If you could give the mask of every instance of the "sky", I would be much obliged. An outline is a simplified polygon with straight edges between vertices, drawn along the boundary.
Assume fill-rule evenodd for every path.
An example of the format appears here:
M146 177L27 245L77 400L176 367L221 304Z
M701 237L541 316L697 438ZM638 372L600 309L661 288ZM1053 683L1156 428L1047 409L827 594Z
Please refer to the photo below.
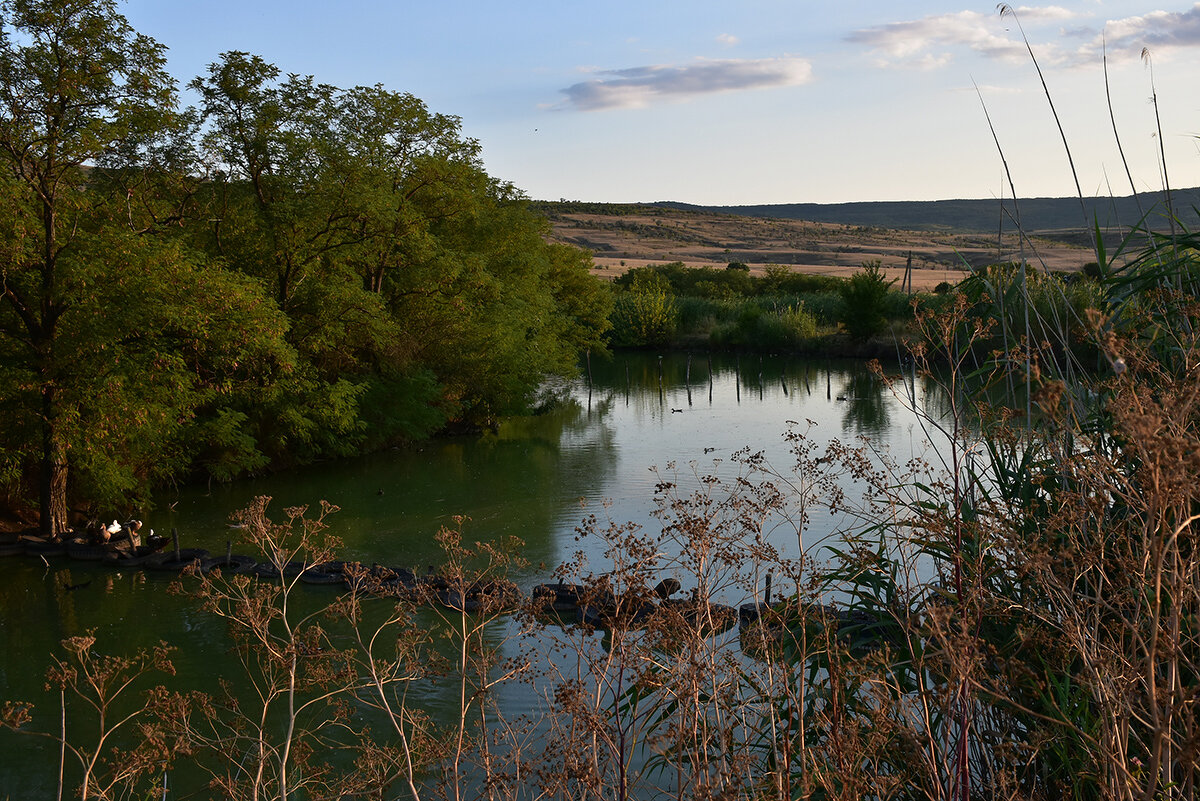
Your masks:
M432 111L460 117L464 136L479 140L486 171L536 199L608 202L678 201L706 205L986 198L1072 196L1078 186L1085 196L1122 195L1137 192L1163 187L1162 148L1171 187L1200 187L1200 2L1100 0L1008 7L951 0L811 2L807 0L388 0L129 0L121 9L134 28L168 47L168 68L184 85L227 50L259 55L283 70L342 87L376 84L420 98Z

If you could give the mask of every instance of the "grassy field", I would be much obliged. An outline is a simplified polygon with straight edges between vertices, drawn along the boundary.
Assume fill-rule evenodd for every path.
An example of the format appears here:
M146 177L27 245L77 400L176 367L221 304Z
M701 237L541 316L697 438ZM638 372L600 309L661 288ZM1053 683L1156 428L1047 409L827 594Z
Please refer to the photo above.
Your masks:
M1059 238L1038 237L1020 242L1015 234L993 235L912 231L777 219L770 219L658 207L560 203L541 206L552 224L552 240L587 248L595 254L596 274L612 278L632 267L681 261L690 266L722 267L731 262L745 262L756 275L773 263L809 273L849 277L865 261L880 260L888 277L901 278L911 255L914 290L929 290L944 281L955 283L965 275L968 268L1023 258L1054 271L1074 272L1096 258L1092 250Z

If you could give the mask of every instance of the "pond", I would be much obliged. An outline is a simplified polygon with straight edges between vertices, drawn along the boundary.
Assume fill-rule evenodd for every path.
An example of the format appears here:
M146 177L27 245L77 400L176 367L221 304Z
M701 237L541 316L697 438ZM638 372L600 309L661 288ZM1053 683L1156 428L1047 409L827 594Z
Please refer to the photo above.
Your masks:
M284 507L329 502L340 508L328 521L346 559L421 569L442 559L433 534L460 518L465 541L520 537L529 567L514 578L526 589L546 579L552 569L582 549L596 570L604 570L601 545L577 539L577 529L588 513L656 531L655 488L667 477L685 493L703 487L703 474L734 480L742 469L730 456L744 448L760 452L783 472L791 459L784 432L800 426L818 443L867 437L876 451L889 452L900 462L928 452L928 433L917 415L862 364L750 356L619 354L608 360L592 358L579 379L556 388L563 401L539 417L504 420L496 431L483 436L440 439L423 445L225 485L187 487L158 496L156 508L142 516L159 534L177 528L182 547L202 547L221 554L238 536L229 519L258 495L269 495L277 519ZM24 557L1 560L0 598L6 621L0 632L0 698L42 701L45 715L57 709L57 700L44 697L44 673L61 639L94 630L103 653L122 654L163 641L176 646L180 686L211 686L214 675L237 670L223 625L199 609L189 597L166 592L175 575L111 570L90 562ZM54 788L58 747L5 733L0 758L0 797L43 797ZM801 536L807 546L854 522L826 514L814 517ZM783 527L773 544L794 556L799 546L796 529ZM336 598L334 588L314 588L315 604Z

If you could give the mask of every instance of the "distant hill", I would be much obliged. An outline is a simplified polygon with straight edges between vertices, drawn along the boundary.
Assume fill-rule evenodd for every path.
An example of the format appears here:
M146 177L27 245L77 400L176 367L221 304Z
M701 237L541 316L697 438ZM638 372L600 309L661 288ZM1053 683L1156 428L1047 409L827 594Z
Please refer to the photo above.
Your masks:
M1142 217L1139 207L1147 214L1146 223L1155 230L1167 229L1164 192L1133 196L1085 199L1086 224L1077 198L1039 198L1019 199L1015 205L1011 199L1001 200L962 200L863 202L828 204L809 203L726 206L704 206L666 201L646 205L756 217L784 219L920 231L967 232L996 232L1002 220L1005 230L1015 230L1015 213L1019 212L1022 229L1031 233L1091 228L1096 220L1102 229L1128 227L1137 223ZM1176 215L1188 228L1195 228L1200 219L1200 188L1172 190L1172 200Z
M966 269L1024 258L1048 271L1076 271L1097 258L1087 231L1078 230L1019 236L1012 227L979 232L903 228L752 216L726 211L651 205L612 204L561 201L532 203L550 224L549 240L590 250L596 274L610 278L636 266L677 262L693 267L723 269L736 262L762 274L773 265L812 274L849 277L867 262L879 262L889 277L901 277L910 266L915 289L932 289L942 281L957 282ZM1109 253L1115 252L1119 231L1107 233ZM1143 238L1131 250L1144 246Z

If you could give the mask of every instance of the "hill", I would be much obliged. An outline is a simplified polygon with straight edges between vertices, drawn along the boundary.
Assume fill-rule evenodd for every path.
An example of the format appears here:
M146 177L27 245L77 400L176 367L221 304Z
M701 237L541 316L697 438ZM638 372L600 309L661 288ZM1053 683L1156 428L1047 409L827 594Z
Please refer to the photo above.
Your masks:
M533 204L551 221L551 240L575 245L593 251L597 274L611 278L632 267L678 261L691 266L723 267L732 262L742 262L761 274L768 264L784 265L803 272L843 276L853 274L865 261L880 260L889 276L900 278L911 258L914 289L931 289L942 281L957 282L970 267L1022 258L1051 270L1075 271L1096 258L1082 231L1056 233L1053 237L1020 238L1010 231L982 233L890 228L881 226L754 216L714 210L683 209L663 204L631 205L562 202Z
M1011 199L967 200L861 202L830 204L809 203L730 206L701 206L665 201L654 205L685 210L733 214L743 216L796 220L924 231L995 233L1003 220L1005 229L1015 229L1018 217L1023 230L1035 233L1090 228L1097 222L1102 229L1130 226L1146 215L1147 223L1157 230L1167 227L1165 193L1157 192L1131 196L1084 199L1085 212L1081 212L1079 198L1020 198L1015 205ZM1189 225L1195 222L1200 204L1200 188L1173 190L1172 201L1176 214Z

